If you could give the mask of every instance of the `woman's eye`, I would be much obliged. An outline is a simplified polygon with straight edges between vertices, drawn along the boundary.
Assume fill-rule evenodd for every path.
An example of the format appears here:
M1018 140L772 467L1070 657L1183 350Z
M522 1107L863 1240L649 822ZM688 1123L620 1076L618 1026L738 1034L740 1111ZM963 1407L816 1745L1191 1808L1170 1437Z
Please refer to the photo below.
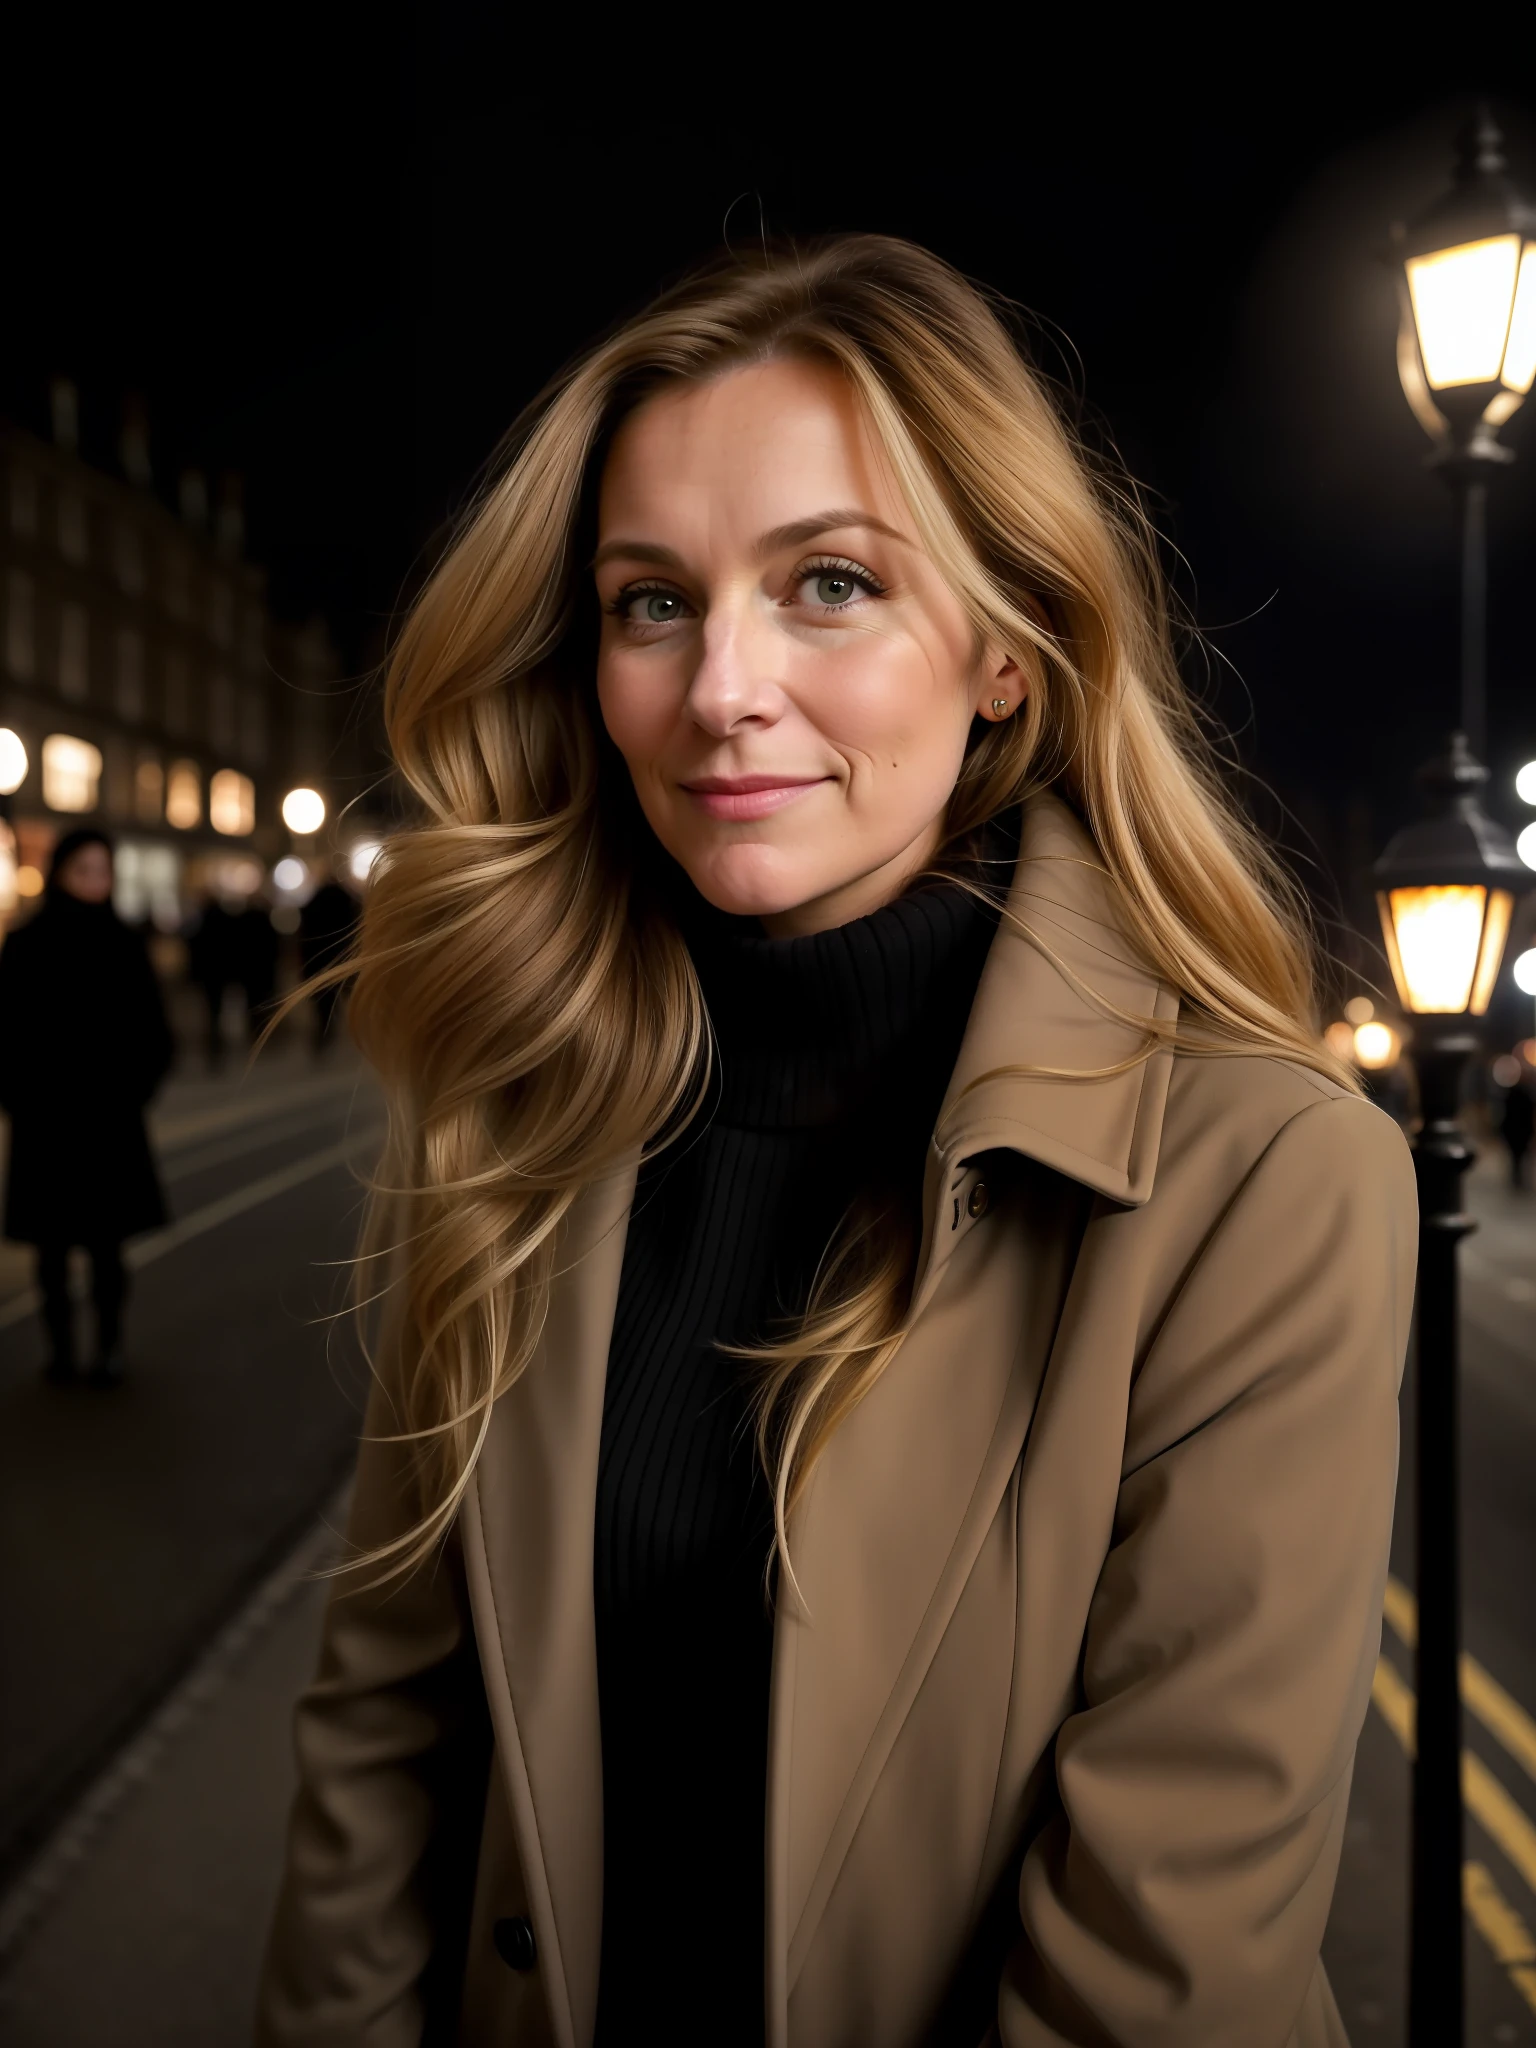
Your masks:
M634 623L655 624L671 623L682 616L686 608L680 596L672 592L654 590L637 592L625 599L623 607L626 616Z
M851 567L835 563L808 567L800 573L797 581L804 598L823 610L849 609L857 600L880 594L881 586L869 575Z

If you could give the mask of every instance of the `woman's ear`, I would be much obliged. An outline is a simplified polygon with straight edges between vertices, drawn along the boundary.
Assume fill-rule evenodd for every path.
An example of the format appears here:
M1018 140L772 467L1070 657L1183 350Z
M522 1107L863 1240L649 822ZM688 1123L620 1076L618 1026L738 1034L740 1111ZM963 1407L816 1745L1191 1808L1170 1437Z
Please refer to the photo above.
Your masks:
M1028 693L1029 681L1025 672L1015 660L990 647L980 666L976 702L977 714L993 724L1005 720L1021 707Z

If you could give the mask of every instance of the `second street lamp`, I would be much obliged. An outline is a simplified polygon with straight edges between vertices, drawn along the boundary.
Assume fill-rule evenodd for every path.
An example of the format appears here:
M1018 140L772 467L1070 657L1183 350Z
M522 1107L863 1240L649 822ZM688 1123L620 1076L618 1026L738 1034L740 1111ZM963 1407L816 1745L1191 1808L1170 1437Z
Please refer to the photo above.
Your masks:
M1417 1637L1410 1987L1410 2048L1456 2048L1462 2037L1463 1976L1458 1454L1459 1358L1458 1245L1476 1226L1462 1208L1462 1175L1475 1154L1458 1120L1462 1077L1478 1043L1471 1021L1485 1013L1497 979L1516 895L1530 879L1507 832L1482 812L1477 796L1488 775L1457 732L1443 755L1420 772L1430 812L1392 839L1375 868L1384 939L1399 997L1414 1020L1413 1064L1419 1087L1420 1123L1413 1145L1420 1209L1415 1389Z

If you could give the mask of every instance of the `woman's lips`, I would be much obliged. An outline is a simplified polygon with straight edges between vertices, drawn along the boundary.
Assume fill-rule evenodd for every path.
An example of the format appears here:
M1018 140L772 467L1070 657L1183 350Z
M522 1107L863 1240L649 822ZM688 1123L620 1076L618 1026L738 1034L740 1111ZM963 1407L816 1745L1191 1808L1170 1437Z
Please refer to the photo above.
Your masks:
M766 776L753 776L734 779L706 778L681 787L709 817L729 821L751 821L785 807L828 778L821 777L798 780L783 780Z

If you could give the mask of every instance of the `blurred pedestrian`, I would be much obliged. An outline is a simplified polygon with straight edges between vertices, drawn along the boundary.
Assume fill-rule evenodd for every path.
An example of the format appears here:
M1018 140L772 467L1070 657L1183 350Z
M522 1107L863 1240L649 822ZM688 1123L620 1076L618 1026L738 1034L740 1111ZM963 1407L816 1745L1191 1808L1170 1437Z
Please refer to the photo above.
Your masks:
M1528 1185L1527 1164L1536 1128L1536 1101L1522 1078L1518 1078L1506 1089L1499 1116L1499 1130L1510 1156L1510 1174L1512 1187L1523 1188Z
M345 956L357 932L360 909L356 898L327 867L322 867L320 884L300 911L299 945L301 969L306 980ZM316 1017L314 1048L317 1056L325 1050L332 1037L336 1009L342 992L339 984L330 983L313 994Z
M188 973L203 995L207 1016L207 1056L209 1071L217 1071L222 1065L224 1053L222 1021L226 991L238 978L238 920L231 907L217 895L209 893L187 935Z
M233 959L235 973L245 997L247 1043L253 1042L267 1021L275 998L280 937L272 922L270 908L260 897L249 898L232 921Z
M36 1246L43 1319L50 1347L47 1377L60 1382L75 1377L76 1357L67 1271L69 1249L83 1246L91 1260L97 1342L89 1376L96 1384L113 1384L122 1378L121 1317L127 1287L121 1248L126 1238L164 1223L166 1211L145 1128L144 1109L171 1065L173 1046L159 990L143 941L120 920L112 905L112 844L104 832L88 828L66 834L55 847L42 906L0 946L0 1103L12 1119L4 1235Z

